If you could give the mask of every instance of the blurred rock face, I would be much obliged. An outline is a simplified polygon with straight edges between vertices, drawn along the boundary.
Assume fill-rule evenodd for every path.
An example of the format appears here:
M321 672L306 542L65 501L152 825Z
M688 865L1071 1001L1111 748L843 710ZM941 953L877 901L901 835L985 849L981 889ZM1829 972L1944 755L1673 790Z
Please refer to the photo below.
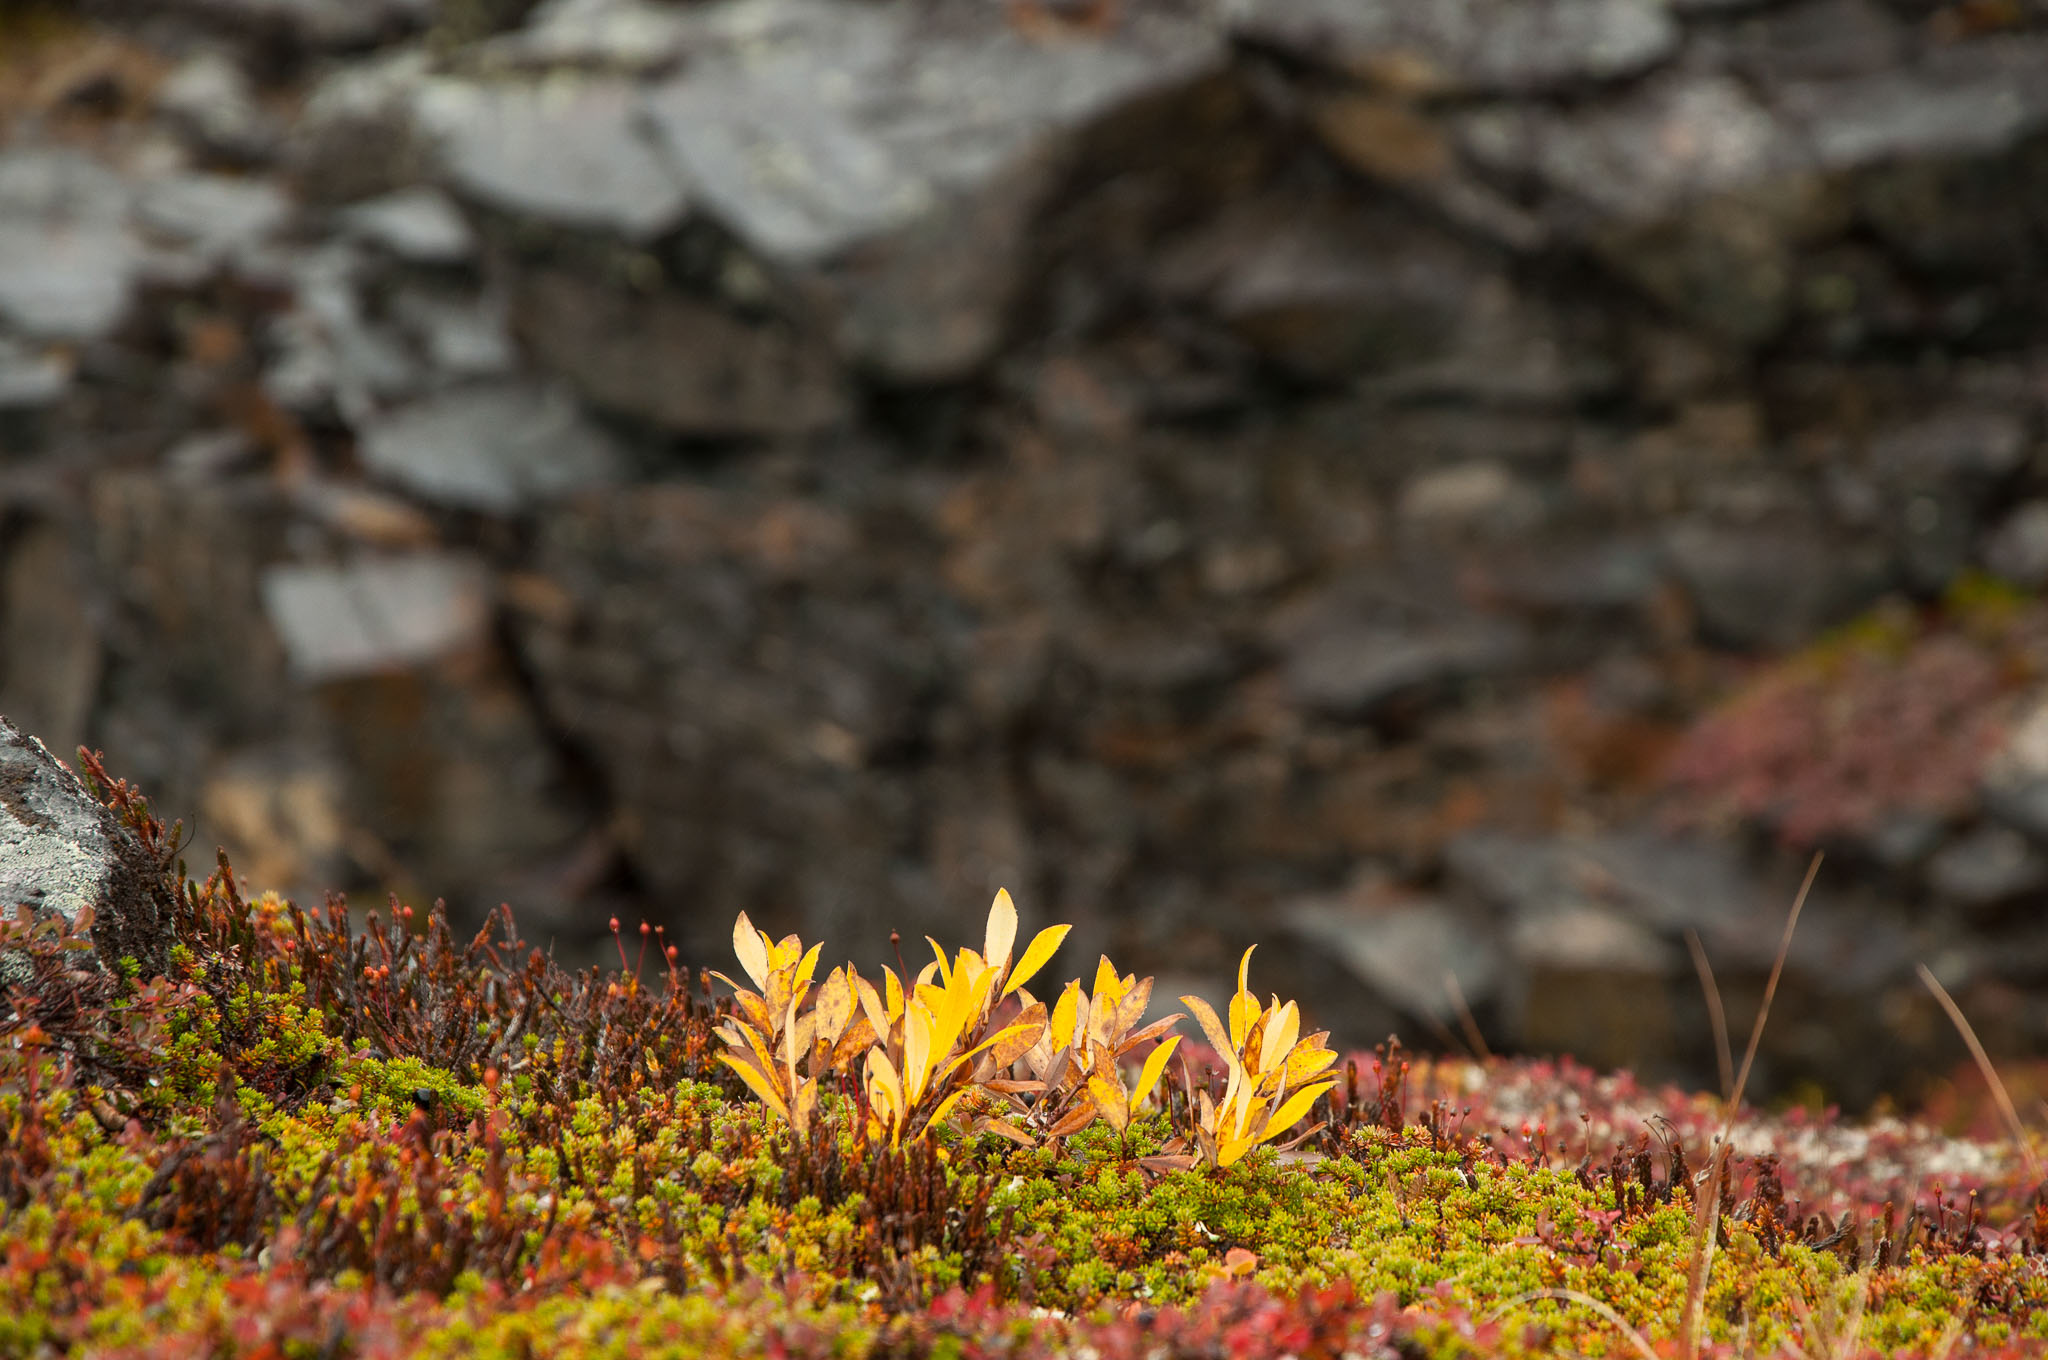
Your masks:
M1890 632L1891 660L1804 660L1750 691L1752 668L1890 600L1909 613L1988 569L2030 591L2047 579L2048 17L2010 9L1836 0L1305 0L1250 6L1199 0L802 0L305 3L163 0L1 42L0 457L0 711L62 749L86 741L265 880L518 908L530 935L583 951L612 913L653 915L714 956L736 911L880 961L888 931L946 936L999 886L1124 964L1220 981L1245 943L1343 1039L1546 1048L1698 1080L1714 1063L1687 936L1712 959L1738 1028L1760 990L1806 846L1836 847L1759 1078L1780 1091L1815 1073L1856 1101L1952 1055L1911 977L1927 958L2014 1050L2048 1039L2034 903L2048 879L2048 801L2027 734L2048 660L2025 601Z

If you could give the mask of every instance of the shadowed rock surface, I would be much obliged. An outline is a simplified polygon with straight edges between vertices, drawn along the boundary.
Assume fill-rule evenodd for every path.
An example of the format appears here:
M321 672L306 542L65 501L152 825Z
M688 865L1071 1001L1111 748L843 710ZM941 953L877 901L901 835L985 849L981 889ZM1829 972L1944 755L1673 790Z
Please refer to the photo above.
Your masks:
M1567 1046L1659 1076L1712 1072L1687 929L1746 1005L1809 850L1832 852L1807 957L1812 1013L1773 1035L1759 1078L1782 1089L1820 1071L1863 1100L1949 1043L1911 968L1926 959L2010 1052L2048 1044L2048 960L2029 925L2048 860L2048 759L2029 736L2048 678L2048 207L2048 15L2037 5L1848 0L1128 0L1104 6L975 0L95 1L0 49L0 707L53 742L85 741L272 884L449 899L471 917L506 898L568 957L602 943L608 917L656 916L695 954L722 956L732 915L846 941L937 933L997 888L1135 967L1221 981L1253 938L1345 1040L1466 1041L1444 973L1495 1048Z

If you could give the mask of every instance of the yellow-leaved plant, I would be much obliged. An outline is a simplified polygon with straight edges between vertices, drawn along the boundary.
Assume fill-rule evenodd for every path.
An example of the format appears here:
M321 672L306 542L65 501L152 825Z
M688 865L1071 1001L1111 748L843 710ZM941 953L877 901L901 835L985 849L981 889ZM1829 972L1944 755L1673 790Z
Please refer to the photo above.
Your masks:
M1063 924L1040 931L1013 966L1012 953L1017 927L1016 909L1007 891L998 891L989 912L982 952L962 947L953 961L928 937L936 956L906 989L893 970L884 968L884 991L878 994L864 982L859 987L861 1006L877 1038L866 1056L863 1076L869 1109L869 1133L899 1146L904 1138L921 1138L946 1119L969 1092L1007 1068L1039 1041L1049 1020L1044 1005L1030 1001L998 1029L993 1021L997 1006L1047 963L1070 929Z
M1257 1146L1281 1138L1307 1115L1317 1099L1336 1085L1334 1080L1316 1081L1336 1060L1337 1054L1323 1046L1328 1032L1301 1036L1297 1003L1280 1003L1276 996L1263 1008L1248 988L1248 968L1253 946L1241 958L1237 990L1229 1002L1227 1026L1207 1003L1197 996L1182 996L1213 1046L1228 1065L1228 1077L1222 1102L1213 1100L1206 1089L1200 1091L1192 1137L1200 1161L1215 1167L1229 1167ZM1292 1147L1321 1128L1320 1123L1293 1139Z
M982 950L963 947L952 958L933 940L934 960L907 982L885 966L880 991L848 964L812 985L820 951L791 935L777 942L740 914L733 936L736 955L756 991L714 972L735 994L718 1032L728 1051L719 1055L773 1113L807 1136L827 1074L859 1079L866 1137L898 1148L964 1113L969 1132L993 1132L1028 1146L1061 1140L1101 1118L1124 1139L1140 1108L1156 1093L1181 1038L1171 1032L1181 1013L1141 1026L1152 996L1153 979L1120 974L1102 957L1091 990L1070 981L1050 1010L1023 986L1045 966L1070 931L1066 924L1043 929L1014 960L1018 913L1007 891L998 891L989 911ZM1302 1036L1295 1002L1260 1004L1247 988L1251 949L1245 950L1226 1022L1197 996L1182 997L1230 1071L1220 1103L1205 1089L1189 1107L1194 1126L1142 1165L1158 1170L1197 1165L1225 1167L1294 1129L1335 1082L1321 1075L1336 1061L1323 1033ZM1127 1059L1157 1041L1129 1082ZM1320 1124L1283 1146L1295 1146Z
M1123 1062L1140 1046L1166 1035L1183 1016L1179 1012L1139 1029L1150 1002L1153 979L1119 974L1107 957L1100 958L1091 993L1084 993L1078 980L1069 983L1052 1009L1049 1024L1038 1042L1021 1056L1032 1076L1024 1079L995 1078L985 1084L992 1092L1007 1097L1011 1109L1007 1118L985 1116L974 1125L1029 1146L1070 1136L1102 1117L1123 1136L1137 1109L1157 1086L1179 1037L1165 1038L1145 1061L1134 1087L1124 1086Z
M730 1051L719 1055L769 1108L801 1134L807 1134L823 1073L844 1066L874 1042L873 1029L856 1004L856 989L865 985L850 965L829 974L810 1010L800 1010L811 989L820 946L805 951L795 934L775 942L741 913L734 928L734 947L742 968L760 991L746 990L720 972L710 974L733 988L738 1014L728 1016L717 1032Z

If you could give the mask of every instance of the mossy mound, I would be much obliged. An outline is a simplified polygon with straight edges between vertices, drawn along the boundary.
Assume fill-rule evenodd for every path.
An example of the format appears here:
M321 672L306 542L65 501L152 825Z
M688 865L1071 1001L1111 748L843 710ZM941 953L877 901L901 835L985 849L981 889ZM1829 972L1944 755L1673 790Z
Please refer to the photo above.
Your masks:
M1120 1135L1104 1123L1034 1148L955 1122L899 1147L871 1136L858 1085L824 1091L806 1135L771 1115L719 1058L724 1002L668 962L651 985L630 971L566 975L518 941L507 912L469 944L402 906L353 926L345 910L241 896L225 863L204 883L182 882L169 975L121 977L53 924L5 926L2 939L34 972L7 1000L0 1046L0 1354L177 1356L1282 1355L1676 1354L1713 1103L1548 1064L1406 1064L1395 1047L1352 1060L1316 1112L1325 1125L1293 1152L1261 1148L1231 1166L1160 1170L1158 1154L1187 1109L1150 1109ZM1722 1184L1703 1350L1741 1355L2036 1354L2048 1348L2048 1210L2012 1155L1897 1123L1857 1128L1796 1118L1745 1123ZM115 792L130 819L148 809Z

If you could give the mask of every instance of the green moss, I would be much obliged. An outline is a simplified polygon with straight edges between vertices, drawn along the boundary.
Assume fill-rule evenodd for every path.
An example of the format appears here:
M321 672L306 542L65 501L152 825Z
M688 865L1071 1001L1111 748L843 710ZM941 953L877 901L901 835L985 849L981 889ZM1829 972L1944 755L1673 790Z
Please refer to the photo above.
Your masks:
M532 972L550 999L516 995L511 973L463 966L450 948L379 936L393 973L366 973L359 943L271 898L243 904L217 885L187 893L193 916L170 983L141 988L49 958L44 990L0 1050L0 1355L94 1348L148 1355L174 1338L233 1338L274 1313L279 1335L380 1334L392 1355L864 1354L905 1344L894 1328L955 1288L1067 1315L1115 1317L1133 1306L1194 1308L1248 1281L1283 1299L1334 1287L1399 1308L1409 1355L1621 1354L1632 1346L1585 1297L1612 1308L1654 1345L1676 1336L1692 1241L1690 1190L1513 1156L1412 1123L1391 1129L1349 1119L1310 1155L1261 1150L1225 1169L1155 1170L1176 1129L1166 1111L1143 1113L1122 1138L1098 1122L1055 1147L1020 1149L990 1133L899 1154L866 1142L857 1094L828 1091L807 1139L713 1079L711 1016L687 996ZM2048 1276L2040 1255L1988 1254L1962 1230L1923 1234L1895 1265L1853 1272L1840 1253L1777 1227L1775 1210L1728 1217L1704 1304L1710 1339L1761 1353L1813 1342L1814 1319L1858 1317L1862 1342L1895 1351L2048 1339ZM914 1349L935 1355L1015 1331L1019 1346L1054 1324L1020 1311L971 1327L927 1323ZM511 998L492 1011L479 978Z

